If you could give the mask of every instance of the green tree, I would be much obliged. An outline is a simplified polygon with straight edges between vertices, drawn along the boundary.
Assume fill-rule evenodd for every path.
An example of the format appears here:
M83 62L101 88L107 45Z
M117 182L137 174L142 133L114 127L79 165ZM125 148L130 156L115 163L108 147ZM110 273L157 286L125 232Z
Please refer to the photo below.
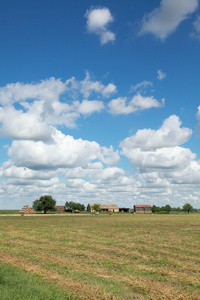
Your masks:
M192 205L191 205L188 203L186 203L183 207L183 211L188 212L189 215L189 211L190 213L193 209Z
M152 213L159 212L160 211L160 207L159 207L155 205L153 205L152 208Z
M67 210L69 208L73 210L77 210L84 211L85 209L85 205L83 204L77 203L72 201L68 202L66 200L65 206Z
M98 203L94 204L92 207L92 211L93 210L97 212L100 212L101 208L100 209L100 204L96 204Z
M178 207L177 206L176 211L180 212L182 210L180 209L182 208Z
M47 211L53 211L55 210L56 200L53 199L52 196L48 195L43 195L45 196L42 196L38 199L33 202L32 208L36 211L44 211L44 213L45 215Z
M164 211L168 212L166 213L169 214L169 213L172 209L170 205L167 205L163 207Z

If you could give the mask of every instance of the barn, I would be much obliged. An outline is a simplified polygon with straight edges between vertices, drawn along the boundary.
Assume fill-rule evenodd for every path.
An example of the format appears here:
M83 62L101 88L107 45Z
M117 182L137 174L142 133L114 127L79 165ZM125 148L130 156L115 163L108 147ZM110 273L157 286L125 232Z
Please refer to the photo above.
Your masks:
M152 206L150 205L134 205L134 213L140 213L140 214L142 213L147 214L151 214L152 212Z
M62 212L66 212L66 210L65 206L55 206L56 212L61 213Z
M101 212L119 212L119 207L115 204L99 204L101 209ZM87 209L88 212L94 212L94 209L93 211L92 206L95 204L88 204Z

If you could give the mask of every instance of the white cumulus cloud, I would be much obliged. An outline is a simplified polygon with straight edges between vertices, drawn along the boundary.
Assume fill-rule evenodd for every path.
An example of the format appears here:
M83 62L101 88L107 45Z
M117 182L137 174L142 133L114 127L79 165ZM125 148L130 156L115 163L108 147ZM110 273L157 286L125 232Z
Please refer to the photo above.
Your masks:
M94 101L84 100L81 103L77 102L76 102L74 103L76 107L76 103L78 104L78 109L77 107L78 112L84 115L90 114L94 112L99 112L104 109L104 105L102 101L92 100Z
M109 9L105 7L103 8L99 8L87 10L85 16L87 19L87 29L89 33L93 33L97 34L100 38L100 41L102 45L107 43L110 42L114 42L117 35L109 30L108 31L109 24L113 22L113 17Z
M180 146L188 141L192 134L192 129L181 127L181 122L177 116L173 115L166 119L161 127L157 130L148 129L138 130L136 134L123 140L120 145L122 149L121 154L128 158L133 168L138 168L140 176L141 184L152 186L152 182L156 184L160 183L172 188L171 184L183 183L182 174L184 178L187 182L187 174L191 179L189 184L196 182L191 170L195 170L197 178L200 176L199 171L199 163L195 161L196 154L192 153L190 149Z
M112 83L105 85L100 81L93 80L87 71L84 80L77 80L73 77L64 82L60 79L51 78L40 82L27 84L20 82L8 84L4 87L0 87L0 103L3 107L0 107L0 120L1 126L0 130L2 135L16 139L44 140L46 141L51 139L52 127L50 126L63 125L69 128L74 128L78 119L82 116L88 116L94 113L102 111L105 107L103 101L99 100L87 100L91 95L97 99L101 98L103 99L108 98L113 94L117 92L116 86Z
M98 143L80 139L75 139L71 136L62 134L59 130L54 129L52 136L53 143L47 144L42 141L38 141L14 140L11 146L8 151L9 155L12 157L12 161L16 166L21 167L26 167L34 170L47 169L72 168L80 166L88 169L88 164L96 160L99 160L106 164L116 165L119 161L119 156L117 151L115 152L112 147L108 148L104 147L100 147Z
M165 147L163 148L157 149L153 151L144 151L143 149L137 148L132 149L128 148L123 148L122 154L126 156L130 160L132 167L138 166L144 173L144 171L148 172L150 170L158 169L162 171L172 169L180 169L185 168L189 165L191 160L195 159L196 155L192 153L190 149L186 149L181 147Z
M145 16L142 22L142 27L138 35L150 33L155 35L159 39L164 40L173 32L174 32L181 22L186 19L189 15L196 11L198 4L198 0L162 0L159 7L153 10L152 12Z
M122 114L129 114L134 112L152 108L154 107L155 108L163 107L164 103L164 99L163 98L161 103L152 97L145 97L138 93L137 95L133 96L133 98L127 104L127 100L126 96L125 98L120 97L116 99L111 100L108 105L110 113L117 115Z
M40 119L40 115L28 113L23 113L23 111L14 109L14 107L9 107L7 108L0 108L0 121L2 124L0 131L3 136L10 137L15 139L34 140L41 140L46 141L51 140L51 138L52 128Z
M66 85L60 79L56 79L53 77L49 79L41 81L40 83L35 83L27 84L16 82L18 83L12 83L0 88L0 104L5 105L15 102L24 101L22 100L38 99L48 101L54 100L58 99L61 94L65 91L66 91Z
M188 128L181 127L181 122L178 116L172 115L164 121L163 125L157 130L148 129L138 130L135 135L127 138L121 143L121 147L130 149L137 148L141 148L146 151L146 150L150 150L167 147L172 147L176 146L181 145L188 141L192 134L192 130Z

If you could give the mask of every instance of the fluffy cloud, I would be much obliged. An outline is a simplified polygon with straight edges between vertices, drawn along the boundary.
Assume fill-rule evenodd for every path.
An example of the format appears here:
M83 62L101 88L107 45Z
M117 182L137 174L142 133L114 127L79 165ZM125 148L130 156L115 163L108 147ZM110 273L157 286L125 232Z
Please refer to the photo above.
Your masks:
M105 107L103 102L99 100L90 100L84 99L79 100L76 98L88 98L92 93L95 97L108 98L117 91L116 87L113 83L109 83L106 86L99 81L95 81L91 79L89 72L86 72L86 76L83 80L79 81L73 77L63 82L59 79L52 78L38 83L27 84L21 83L10 84L0 88L0 103L2 106L0 109L0 114L1 132L3 136L11 137L15 139L34 140L39 140L46 141L51 139L52 130L51 126L60 125L64 125L67 127L72 128L76 127L76 121L82 116L88 116L93 113L102 111Z
M48 180L56 176L56 173L52 171L47 172L32 170L28 168L24 167L18 167L14 165L12 161L8 161L4 163L3 164L0 169L0 175L1 177L10 178L14 178L28 180Z
M159 149L159 148L174 147L183 144L188 141L192 134L192 130L187 128L181 128L181 122L178 116L173 115L166 119L160 129L156 130L148 129L138 130L135 135L127 138L120 144L122 148L133 149L137 148L141 148L145 151Z
M78 107L78 109L77 107L78 112L84 115L90 114L94 112L100 112L103 108L104 110L104 105L102 101L98 101L94 100L93 101L83 100L81 103L77 102L74 103L76 107L76 103Z
M95 142L90 142L85 140L80 139L76 140L71 136L66 136L59 131L55 129L52 135L53 142L51 144L47 144L42 141L34 142L36 141L14 140L8 152L11 157L14 164L19 167L26 167L34 170L66 168L72 168L80 166L86 168L89 166L87 165L97 159L101 161L106 164L111 164L116 165L119 161L119 157L118 153L114 151L112 147L109 148L101 147Z
M112 94L117 92L117 87L113 83L109 83L106 87L101 81L95 81L91 78L90 74L87 70L84 80L79 81L74 77L69 79L64 82L60 79L56 79L53 77L47 80L43 80L39 83L23 84L25 83L14 83L8 84L4 87L0 87L0 104L3 106L9 105L16 102L21 102L25 101L32 102L32 100L38 100L43 101L46 103L54 101L58 101L62 94L79 97L80 95L87 99L92 93L99 94L104 97L110 97Z
M129 158L133 166L138 166L144 168L175 168L182 167L186 166L189 162L195 158L195 154L194 154L188 149L183 148L178 146L183 144L188 141L192 134L192 130L185 128L181 128L181 122L177 116L173 115L166 119L160 129L156 130L148 129L138 130L135 135L129 137L122 141L120 145L122 148L122 154Z
M117 88L112 82L105 85L100 81L93 80L87 71L85 78L80 81L73 77L64 82L59 79L52 78L38 83L27 84L21 83L9 84L4 87L0 88L0 102L2 106L0 109L1 134L5 137L10 137L19 140L27 140L52 142L52 128L58 125L63 125L69 128L74 128L78 119L82 116L88 116L94 113L98 113L107 108L102 99L108 98L112 95L117 92ZM109 102L108 107L108 112L115 114L128 114L140 110L148 109L154 107L158 108L163 106L164 100L160 103L152 97L144 97L137 93L128 103L126 98L120 97ZM89 100L87 99L92 96L102 100ZM139 86L145 86L151 83L144 82Z
M113 20L113 16L111 14L109 9L104 7L104 8L91 9L86 12L85 16L87 19L87 28L88 32L93 33L94 33L100 36L100 41L102 45L107 43L110 42L114 42L116 37L116 35L108 29L108 27Z
M50 78L49 80L45 80L40 83L33 84L16 83L8 84L4 87L0 87L0 104L4 106L14 102L17 102L25 100L37 99L50 101L53 100L57 100L61 94L65 91L66 91L66 84L61 81L60 79Z
M150 168L150 171L157 169L164 170L162 169L167 170L183 168L187 167L190 161L194 159L195 159L196 155L191 152L190 149L187 149L179 147L169 147L165 148L157 149L153 151L142 151L144 150L139 148L133 149L123 148L123 150L122 154L126 156L130 161L133 167L138 166L144 173L144 169L147 173L148 172Z
M14 107L9 107L4 109L0 107L0 122L2 123L1 132L2 135L16 139L33 140L41 140L46 141L51 140L51 138L52 128L45 123L40 120L40 116L29 113L23 113L23 111L14 109Z
M152 108L154 107L156 108L163 107L164 103L164 99L162 99L162 103L160 103L155 99L152 97L145 97L139 94L136 94L128 104L125 102L127 102L127 98L122 98L120 97L116 99L111 100L109 103L109 109L110 113L117 115L122 114L129 114L134 112Z
M180 185L186 185L192 188L195 186L198 186L200 181L200 161L197 161L191 160L187 167L182 169L183 170L175 170L168 175L168 176L171 180L172 185L173 184Z
M142 34L151 33L162 40L165 40L171 33L175 31L179 24L184 20L197 9L198 5L198 0L161 0L160 7L155 9L149 14L144 17L141 30L139 33L140 35Z

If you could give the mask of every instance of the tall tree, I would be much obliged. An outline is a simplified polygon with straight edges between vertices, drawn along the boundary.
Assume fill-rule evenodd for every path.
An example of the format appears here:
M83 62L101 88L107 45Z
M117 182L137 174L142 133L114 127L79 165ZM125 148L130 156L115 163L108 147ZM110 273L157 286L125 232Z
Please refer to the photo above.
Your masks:
M53 199L52 196L48 195L43 195L45 196L42 196L38 199L33 202L32 208L36 211L44 211L44 213L45 215L47 211L53 211L55 210L56 200Z
M192 205L188 203L187 203L183 206L183 209L186 213L187 211L189 215L189 211L190 213L193 209Z

